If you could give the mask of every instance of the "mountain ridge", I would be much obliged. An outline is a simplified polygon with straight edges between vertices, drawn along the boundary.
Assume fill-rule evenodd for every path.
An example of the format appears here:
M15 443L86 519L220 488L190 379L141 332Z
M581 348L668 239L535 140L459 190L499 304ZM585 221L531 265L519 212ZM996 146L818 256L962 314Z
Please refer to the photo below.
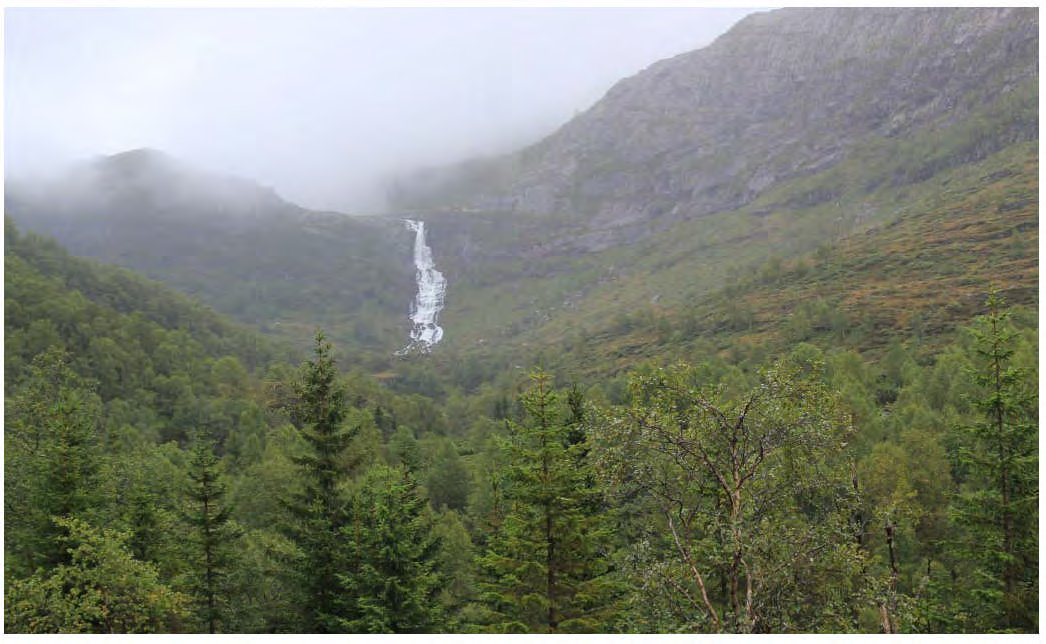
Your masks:
M707 47L658 62L613 86L603 99L540 142L493 161L472 161L427 173L414 190L405 178L390 195L395 203L418 208L556 215L583 219L593 240L574 243L583 250L595 250L643 235L637 229L662 219L680 220L740 207L780 181L818 172L837 164L855 142L868 136L902 137L941 118L952 121L1037 76L1037 11L1014 9L788 9L750 15ZM1016 125L1011 138L1037 137L1037 123ZM617 228L630 229L610 240L598 240L599 231Z

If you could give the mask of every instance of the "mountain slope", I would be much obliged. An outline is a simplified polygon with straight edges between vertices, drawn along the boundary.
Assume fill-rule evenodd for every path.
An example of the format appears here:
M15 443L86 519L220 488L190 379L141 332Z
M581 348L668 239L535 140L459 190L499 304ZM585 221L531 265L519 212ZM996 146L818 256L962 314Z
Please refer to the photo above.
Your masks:
M403 206L580 216L598 233L571 243L582 248L600 248L612 240L632 239L642 231L623 231L608 240L606 229L648 227L653 219L681 220L740 207L782 181L822 171L843 161L857 144L871 137L904 139L923 127L948 127L1037 77L1037 11L1033 9L790 9L751 15L707 48L662 61L614 86L601 101L538 144L492 163L474 162L399 183L393 194ZM1037 120L1016 120L981 144L980 158L1008 142L1037 138Z
M391 352L407 339L406 310L413 294L412 237L399 221L310 211L284 201L274 193L245 180L207 174L154 150L138 150L86 162L47 184L8 186L6 211L22 227L54 236L73 253L131 268L192 295L239 320L291 338L304 347L316 326L325 326L338 341L353 348Z
M623 369L643 358L664 362L689 353L722 353L736 359L783 352L798 342L811 342L827 348L851 348L875 356L896 340L914 342L920 355L928 356L950 340L954 330L982 312L986 292L995 285L1010 304L1034 307L1038 304L1038 155L1035 145L1022 143L976 164L938 175L907 201L904 213L785 261L775 257L752 271L730 273L706 296L690 303L656 303L628 309L605 324L559 320L542 331L575 354L565 361L577 365L599 365L604 372Z
M470 364L464 372L474 385L512 366L536 363L586 381L624 372L645 359L663 363L717 354L740 361L781 354L798 342L811 342L826 348L851 348L874 357L895 341L911 341L925 358L952 340L954 331L980 313L988 288L998 286L1009 303L1034 308L1038 302L1038 166L1037 143L1014 144L982 161L938 173L924 182L891 190L881 189L844 209L833 205L763 214L761 201L714 220L694 220L628 248L590 254L572 261L584 269L560 271L547 261L495 289L467 288L444 318L450 339L445 366ZM821 237L819 221L832 221L830 234ZM788 190L767 194L767 202L787 196ZM697 253L693 251L695 237L702 241Z
M736 324L748 315L730 289L748 292L752 276L780 270L816 253L856 244L872 256L878 244L890 248L892 225L910 231L932 220L944 236L935 262L924 264L920 243L897 248L898 261L920 265L922 285L952 278L950 255L964 252L965 215L927 205L969 191L1001 232L976 248L995 257L1011 246L1029 249L1002 281L1005 287L1027 295L1037 284L1037 228L1027 221L1038 205L1026 199L1016 207L1001 184L983 182L982 164L1004 164L1013 189L1037 191L1038 90L1036 9L797 9L753 15L707 48L666 60L615 86L604 99L548 138L515 154L401 178L393 195L411 218L423 219L437 267L449 280L438 355L507 364L582 336L629 343L638 319L696 320L718 329L716 307L725 305ZM154 152L139 151L95 161L41 193L17 187L8 194L8 211L27 227L53 232L74 251L137 268L261 328L305 341L320 324L342 345L372 350L367 366L380 371L397 364L390 356L407 338L406 310L414 291L409 232L394 218L363 218L305 211L256 186L205 177ZM856 268L813 282L826 291L862 284L867 275ZM763 335L751 334L750 342L780 339L785 319L767 307ZM776 287L779 312L796 310L800 291ZM944 331L969 317L961 306L929 326ZM874 299L853 300L847 315L858 320L879 305ZM993 279L979 264L964 279L976 291ZM650 337L639 355L654 355L672 345ZM753 295L749 308L757 320L771 296ZM891 318L884 330L911 329Z
M975 179L960 172L999 154L1015 154L1038 141L1037 10L998 9L781 10L747 18L708 48L663 61L614 87L601 102L540 143L507 157L429 172L414 182L404 177L397 190L402 204L417 208L428 221L435 258L450 280L445 314L447 347L484 354L501 345L554 346L569 327L602 334L615 326L615 318L652 307L677 311L699 306L731 281L848 238L868 234L871 245L886 224L913 215L923 203ZM1037 164L1016 164L1017 182L1037 186ZM943 186L941 179L958 170L956 185ZM1028 248L1036 238L1018 230ZM1000 207L989 195L985 208ZM1025 273L1030 288L1038 277Z
M82 377L91 380L104 405L105 420L113 433L111 440L185 441L191 433L205 426L232 450L263 440L267 422L254 385L272 364L288 363L295 356L289 348L231 322L194 300L127 270L74 257L50 239L30 233L22 234L8 218L5 222L4 310L5 394L12 394L31 373L30 363L55 346L67 351L69 366Z

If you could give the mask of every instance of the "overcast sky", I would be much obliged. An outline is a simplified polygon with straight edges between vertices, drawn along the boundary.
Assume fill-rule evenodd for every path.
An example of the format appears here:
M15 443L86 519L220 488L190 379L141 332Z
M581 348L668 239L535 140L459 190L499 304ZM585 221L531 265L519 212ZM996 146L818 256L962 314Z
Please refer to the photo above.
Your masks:
M536 141L597 101L614 83L664 58L705 46L751 10L739 9L507 8L189 9L75 9L8 8L5 12L4 144L6 173L10 176L45 170L62 162L143 147L158 148L202 167L251 178L308 207L362 212L380 208L380 184L389 175L419 166L451 163L469 157L506 151Z

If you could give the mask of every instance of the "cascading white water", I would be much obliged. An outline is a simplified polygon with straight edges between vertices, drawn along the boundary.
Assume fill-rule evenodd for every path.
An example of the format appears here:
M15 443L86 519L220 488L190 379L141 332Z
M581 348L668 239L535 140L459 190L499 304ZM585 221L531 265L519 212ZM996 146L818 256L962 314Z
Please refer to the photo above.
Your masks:
M412 304L410 317L412 328L410 333L411 343L398 353L403 354L413 349L426 352L443 338L443 329L437 324L438 316L443 307L447 283L442 273L435 269L431 248L426 243L424 222L407 219L405 223L409 229L415 232L414 256L418 288L417 296Z

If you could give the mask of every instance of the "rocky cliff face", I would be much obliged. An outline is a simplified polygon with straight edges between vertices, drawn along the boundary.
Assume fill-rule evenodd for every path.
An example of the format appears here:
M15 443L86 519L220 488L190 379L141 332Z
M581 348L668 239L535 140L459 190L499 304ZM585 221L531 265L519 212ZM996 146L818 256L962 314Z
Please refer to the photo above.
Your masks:
M743 206L779 182L822 171L844 160L860 142L876 138L896 141L925 128L945 128L1004 96L1038 80L1038 9L931 9L788 9L748 16L707 48L664 60L614 86L599 103L538 144L506 157L420 173L399 182L391 198L399 207L551 215L585 225L585 230L570 242L584 250L597 250L672 223ZM1014 141L1038 138L1037 118L1012 122L980 144L976 154L985 155Z

